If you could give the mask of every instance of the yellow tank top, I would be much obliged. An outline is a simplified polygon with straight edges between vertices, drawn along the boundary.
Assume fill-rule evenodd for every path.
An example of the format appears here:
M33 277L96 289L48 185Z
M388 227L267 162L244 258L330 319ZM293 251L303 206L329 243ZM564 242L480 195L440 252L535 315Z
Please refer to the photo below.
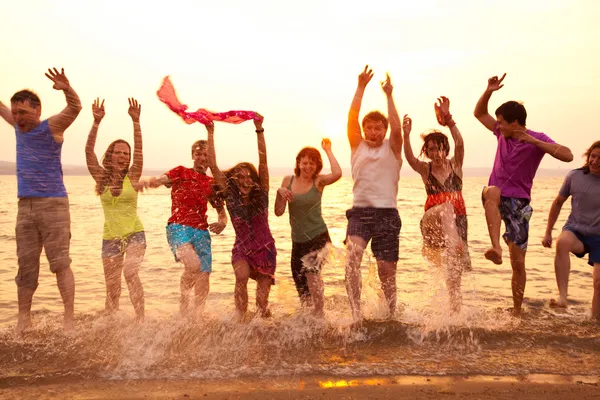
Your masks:
M108 186L100 196L101 203L104 211L105 221L104 226L103 239L108 240L128 237L132 234L143 231L144 228L137 214L137 207L138 193L133 187L128 176L125 176L121 193L119 196L113 196Z

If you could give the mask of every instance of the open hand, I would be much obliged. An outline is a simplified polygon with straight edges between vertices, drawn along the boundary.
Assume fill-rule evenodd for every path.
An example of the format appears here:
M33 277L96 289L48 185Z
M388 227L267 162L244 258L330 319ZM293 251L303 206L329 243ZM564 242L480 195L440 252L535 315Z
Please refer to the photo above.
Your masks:
M403 129L404 135L410 135L412 127L412 121L410 117L406 114L403 118Z
M450 113L449 109L450 103L449 99L445 96L441 96L437 101L437 103L434 103L434 108L437 120L440 125L446 126L446 120Z
M70 85L69 81L64 73L64 69L62 67L60 72L55 68L51 69L49 68L47 73L44 75L49 78L54 83L53 88L57 90L61 90L65 91L69 89Z
M224 222L215 222L217 223L213 223L209 224L209 229L212 233L219 234L223 231L226 225Z
M104 102L104 98L101 103L98 97L94 102L92 106L92 110L94 119L94 121L98 123L102 120L105 115Z
M494 91L498 90L503 87L502 81L503 81L506 75L506 73L504 73L500 79L496 76L494 76L488 79L488 85L487 90L490 91Z
M128 98L129 106L128 113L131 117L134 123L135 122L139 122L140 118L141 108L141 106L136 99L132 98Z

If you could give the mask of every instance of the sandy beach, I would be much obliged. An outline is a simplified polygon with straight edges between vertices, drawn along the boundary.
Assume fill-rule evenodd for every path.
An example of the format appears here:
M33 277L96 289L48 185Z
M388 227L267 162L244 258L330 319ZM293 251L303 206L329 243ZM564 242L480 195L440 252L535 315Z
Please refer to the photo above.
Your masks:
M209 381L189 380L185 381L167 380L97 381L61 382L11 382L6 380L0 384L0 397L4 399L21 399L25 398L48 399L247 399L394 399L402 398L419 399L436 399L440 398L457 399L537 399L541 400L570 399L600 399L600 376L529 375L512 377L478 376L457 376L435 377L416 376L372 377L345 380L340 378L322 377L259 379L244 379Z

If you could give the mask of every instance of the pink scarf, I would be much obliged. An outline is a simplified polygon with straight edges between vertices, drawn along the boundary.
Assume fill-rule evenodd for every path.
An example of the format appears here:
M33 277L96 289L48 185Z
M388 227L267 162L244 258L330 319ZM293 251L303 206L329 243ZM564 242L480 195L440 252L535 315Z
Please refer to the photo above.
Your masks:
M174 112L182 118L187 124L191 124L195 122L199 122L206 125L212 121L218 121L236 124L249 120L261 120L264 118L254 111L247 111L235 110L215 113L204 109L199 109L194 112L187 112L188 106L180 103L176 95L175 90L168 76L165 77L161 86L157 93L160 100L164 103Z

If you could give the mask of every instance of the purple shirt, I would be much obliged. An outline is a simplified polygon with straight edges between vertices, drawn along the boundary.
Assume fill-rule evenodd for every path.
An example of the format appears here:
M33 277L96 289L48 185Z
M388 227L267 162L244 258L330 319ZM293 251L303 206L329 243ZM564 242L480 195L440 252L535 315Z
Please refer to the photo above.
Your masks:
M512 138L505 138L501 133L497 122L492 130L498 141L498 145L492 172L489 179L488 185L493 186L498 186L501 190L501 195L505 197L531 199L531 190L534 177L545 152L538 147L532 144L523 142ZM541 141L549 143L556 143L543 133L537 132L527 129L527 133L531 136Z

